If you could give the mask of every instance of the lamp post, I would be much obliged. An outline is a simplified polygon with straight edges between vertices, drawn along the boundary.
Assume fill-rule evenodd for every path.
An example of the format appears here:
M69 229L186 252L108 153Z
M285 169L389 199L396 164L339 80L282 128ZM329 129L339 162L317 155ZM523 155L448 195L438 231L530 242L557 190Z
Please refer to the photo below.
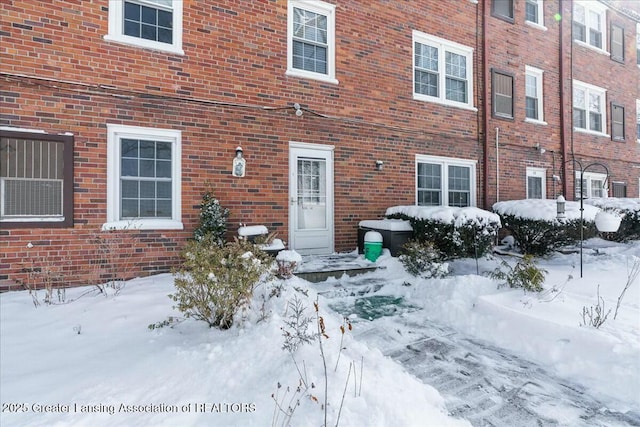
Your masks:
M606 172L606 177L603 186L603 191L608 191L606 186L609 178L609 171L606 165L599 162L594 162L583 167L582 163L579 161L574 159L568 161L572 162L580 167L580 277L583 278L583 252L584 230L584 174L589 168L597 166L602 167ZM558 220L562 220L566 218L565 213L565 198L561 195L556 199L557 207L557 216ZM612 230L599 230L600 231L610 231ZM617 227L616 227L613 231L617 231ZM596 221L596 225L598 228L598 224Z

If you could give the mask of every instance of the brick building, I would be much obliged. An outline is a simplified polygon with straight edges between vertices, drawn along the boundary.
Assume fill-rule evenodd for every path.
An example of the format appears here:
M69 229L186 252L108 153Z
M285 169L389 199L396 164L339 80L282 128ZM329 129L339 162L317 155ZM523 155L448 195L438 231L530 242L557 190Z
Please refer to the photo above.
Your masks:
M595 161L606 163L615 193L638 197L640 174L639 8L633 1L523 0L310 1L278 0L248 1L95 0L59 1L4 0L0 28L0 286L6 288L37 278L77 284L106 280L125 263L130 276L166 271L177 262L182 244L193 235L202 194L209 188L230 212L229 228L232 235L240 223L265 225L301 253L325 253L355 249L358 221L382 217L387 206L413 204L490 207L497 200L565 195L574 199L574 158L585 165ZM602 171L595 166L585 174L588 196L604 196ZM247 162L243 176L235 176L231 166L239 145Z

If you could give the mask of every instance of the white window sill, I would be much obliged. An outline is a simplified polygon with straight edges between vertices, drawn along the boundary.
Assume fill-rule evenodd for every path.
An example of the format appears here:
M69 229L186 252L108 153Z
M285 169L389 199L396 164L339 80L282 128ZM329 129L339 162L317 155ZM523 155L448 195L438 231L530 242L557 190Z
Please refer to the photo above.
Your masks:
M529 118L525 118L525 120L524 121L528 123L540 125L544 125L544 126L548 125L548 123L544 121Z
M543 25L539 24L535 22L529 21L525 21L525 24L532 27L543 31L547 31L549 29Z
M103 36L104 40L120 43L136 47L150 49L180 55L185 55L184 50L181 48L170 44L152 41L129 36L108 34Z
M303 70L292 69L288 69L285 74L288 76L303 78L316 80L334 84L338 84L340 82L334 78L324 74L308 72Z
M184 229L183 223L181 221L166 219L134 219L132 220L123 220L104 223L102 226L102 231L117 230L180 230Z
M575 128L574 126L574 132L587 134L597 136L609 138L611 136L605 133L595 131L579 128Z
M458 108L476 112L479 110L471 105L442 99L414 93L413 95L413 99L419 101L434 103L446 106Z
M606 51L602 49L591 45L585 42L578 40L574 40L574 42L579 45L594 51L600 54L602 54L606 56L610 56L609 52Z

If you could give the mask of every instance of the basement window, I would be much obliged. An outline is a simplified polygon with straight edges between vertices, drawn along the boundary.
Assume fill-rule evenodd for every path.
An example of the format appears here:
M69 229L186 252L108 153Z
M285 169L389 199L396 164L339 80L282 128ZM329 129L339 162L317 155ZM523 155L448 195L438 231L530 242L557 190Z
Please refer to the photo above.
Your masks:
M0 134L0 222L3 227L19 228L36 227L73 227L73 149L74 139L72 135L52 135L42 132L1 129Z

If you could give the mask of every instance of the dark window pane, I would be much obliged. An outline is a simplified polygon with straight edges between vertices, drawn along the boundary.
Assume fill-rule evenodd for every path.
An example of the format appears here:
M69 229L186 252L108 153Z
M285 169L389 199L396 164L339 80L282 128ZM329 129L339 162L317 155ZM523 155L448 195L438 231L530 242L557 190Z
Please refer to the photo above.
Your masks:
M155 198L156 196L155 181L140 181L140 198Z
M590 123L590 130L601 132L602 130L601 114L590 113L589 117Z
M586 111L574 108L573 113L574 127L584 129L586 129Z
M150 159L154 159L155 157L155 149L156 143L153 141L140 141L140 158Z
M139 198L138 187L138 181L128 180L124 180L121 182L122 192L122 198Z
M140 217L154 217L156 216L155 205L155 200L140 200Z
M529 118L534 119L538 119L537 103L537 99L528 97L526 99L526 117Z
M173 42L172 35L172 30L160 28L158 30L158 39L157 41L170 44Z
M157 23L157 9L152 8L148 7L142 7L142 22L148 24L156 25Z
M162 10L158 10L158 26L169 29L173 29L173 16L172 12L170 12Z
M156 40L156 27L154 26L143 24L141 28L141 38L151 40Z
M138 159L125 159L123 158L121 162L121 176L139 176L138 165Z
M139 38L140 36L140 26L138 22L129 21L125 21L124 24L124 34L130 36Z
M159 159L171 159L171 143L167 142L157 142L156 145L156 158Z
M170 199L172 195L172 186L171 182L157 182L157 197L160 198L168 198Z
M138 140L128 139L121 139L121 153L122 157L135 158L139 157L138 150Z
M138 176L145 177L155 177L155 161L151 160L140 160L140 175Z
M156 164L156 177L161 178L170 178L171 176L171 162L169 161L158 161Z
M138 207L138 199L122 199L122 218L134 218L139 216Z
M525 13L525 19L528 21L538 23L538 16L537 18L538 11L536 3L529 1L526 2Z
M574 39L577 40L581 41L586 42L586 34L585 36L586 27L582 24L574 22L573 23L573 29Z
M141 17L141 6L139 5L128 2L125 2L124 9L124 18L127 20L140 21Z
M157 211L156 213L157 217L162 217L171 218L172 214L172 205L171 200L158 200L157 203Z
M493 10L494 14L502 16L509 18L513 18L513 0L493 0Z

